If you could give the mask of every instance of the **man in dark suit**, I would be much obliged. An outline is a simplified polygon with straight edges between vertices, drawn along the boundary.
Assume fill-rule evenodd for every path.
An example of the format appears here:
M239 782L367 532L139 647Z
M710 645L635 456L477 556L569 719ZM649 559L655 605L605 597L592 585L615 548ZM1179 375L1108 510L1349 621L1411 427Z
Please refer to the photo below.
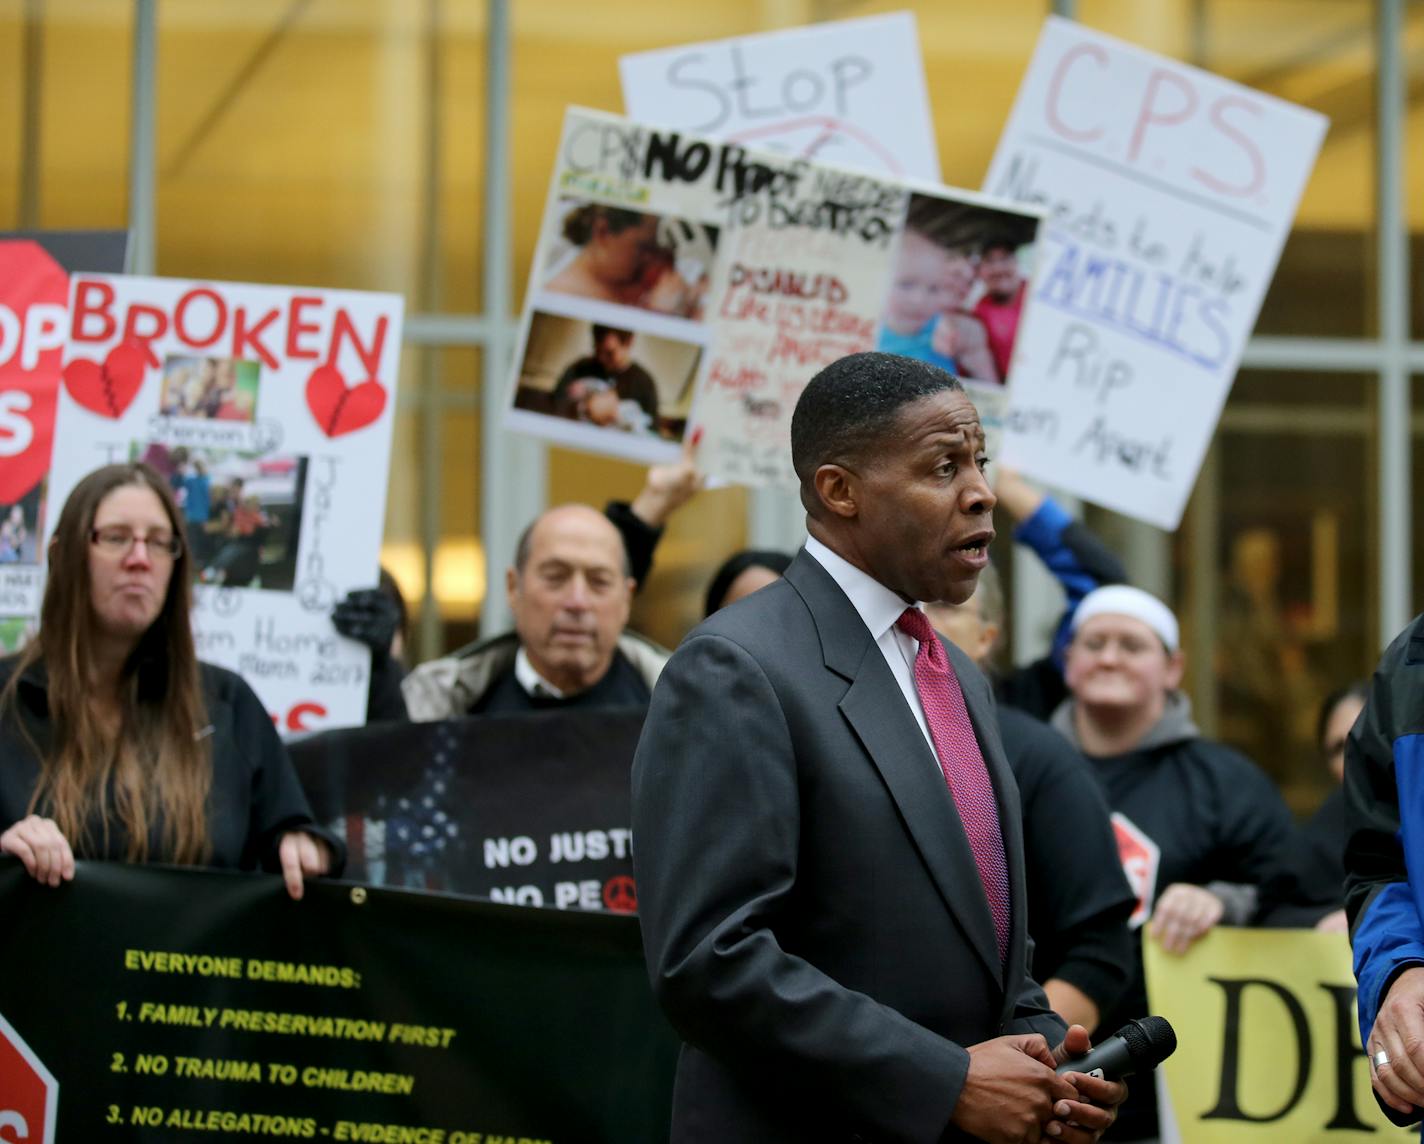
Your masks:
M809 383L792 418L792 450L811 537L783 579L709 618L677 650L655 689L633 773L635 857L644 940L654 991L685 1042L674 1092L673 1141L1092 1141L1110 1121L1126 1086L1053 1070L1055 1059L1087 1051L1087 1033L1076 1025L1068 1034L1027 974L1022 841L1016 791L999 742L988 684L963 654L935 638L914 601L968 598L986 561L994 497L983 478L983 436L975 410L952 376L922 362L865 353L833 363Z

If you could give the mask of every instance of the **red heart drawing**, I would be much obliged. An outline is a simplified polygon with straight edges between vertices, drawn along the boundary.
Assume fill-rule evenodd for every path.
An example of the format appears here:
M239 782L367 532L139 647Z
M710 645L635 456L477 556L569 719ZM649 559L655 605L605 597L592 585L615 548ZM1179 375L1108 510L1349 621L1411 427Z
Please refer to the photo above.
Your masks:
M142 387L148 365L154 362L154 356L148 346L133 342L121 342L110 350L102 366L88 359L74 359L64 367L63 378L71 397L81 406L101 416L117 420L127 410Z
M305 391L308 406L322 431L329 437L334 438L363 428L379 418L385 407L387 396L385 388L376 379L369 379L353 387L348 387L343 374L334 364L329 363L316 368L310 376Z

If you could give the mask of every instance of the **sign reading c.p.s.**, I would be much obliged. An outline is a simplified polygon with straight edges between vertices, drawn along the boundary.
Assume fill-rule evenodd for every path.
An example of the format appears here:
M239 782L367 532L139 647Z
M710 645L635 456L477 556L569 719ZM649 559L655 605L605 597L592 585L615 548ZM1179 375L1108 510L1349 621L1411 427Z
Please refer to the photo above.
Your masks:
M1015 372L1005 436L1004 461L1080 496L1169 530L1178 524L1327 127L1320 114L1068 21L1048 19L985 180L984 190L1048 210L1041 261L1015 346Z

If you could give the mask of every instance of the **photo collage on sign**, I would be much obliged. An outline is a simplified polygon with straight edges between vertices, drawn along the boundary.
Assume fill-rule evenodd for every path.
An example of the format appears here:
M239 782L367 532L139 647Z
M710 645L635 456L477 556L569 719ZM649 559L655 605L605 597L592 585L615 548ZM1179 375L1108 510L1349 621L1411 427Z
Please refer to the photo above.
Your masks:
M129 459L148 463L168 480L184 517L198 584L291 592L295 581L304 491L308 458L284 454L256 431L233 447L169 443L174 437L203 442L202 424L225 423L249 428L256 424L262 377L260 362L234 358L170 355L163 360L157 423L162 431L158 439L132 442Z
M42 480L13 502L0 505L0 654L11 654L20 650L37 629L37 592L30 589L38 574L41 560L40 536L43 531L47 509L47 482Z
M198 584L292 592L295 581L308 458L274 453L260 454L229 449L133 442L128 458L149 464L168 480L184 518Z
M566 444L653 463L674 455L686 430L701 353L709 335L704 312L718 251L719 228L698 220L563 194L551 198L534 273L535 279L513 401L514 416L543 437Z
M395 295L124 276L80 275L74 277L56 428L65 448L55 450L49 477L50 498L57 506L96 465L142 461L167 482L182 517L186 563L192 575L194 631L203 659L244 675L284 733L360 723L366 709L369 649L336 633L330 610L347 592L376 583L400 339L401 302Z
M43 528L43 514L45 507L45 483L42 481L13 503L0 505L0 565L39 565L38 537Z

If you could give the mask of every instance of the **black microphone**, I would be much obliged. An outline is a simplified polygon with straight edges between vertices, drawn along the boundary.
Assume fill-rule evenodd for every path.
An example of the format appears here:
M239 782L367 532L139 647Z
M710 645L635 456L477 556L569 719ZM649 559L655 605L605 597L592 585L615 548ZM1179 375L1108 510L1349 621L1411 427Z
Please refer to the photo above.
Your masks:
M1060 1075L1070 1072L1081 1073L1112 1081L1154 1068L1176 1050L1177 1038L1168 1021L1160 1016L1149 1016L1130 1022L1082 1056L1065 1062L1057 1067L1056 1072Z

